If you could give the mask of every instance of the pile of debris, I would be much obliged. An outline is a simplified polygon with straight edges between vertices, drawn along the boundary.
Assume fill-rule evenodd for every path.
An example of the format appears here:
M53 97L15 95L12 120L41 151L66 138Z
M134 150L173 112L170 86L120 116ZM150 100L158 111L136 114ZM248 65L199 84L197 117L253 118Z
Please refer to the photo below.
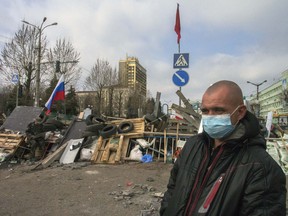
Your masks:
M154 160L166 162L171 161L179 142L184 141L190 136L198 130L200 119L199 115L195 111L181 92L176 92L183 101L186 107L184 108L176 105L172 105L184 118L180 120L171 120L168 113L166 114L160 110L160 93L157 93L157 99L155 105L154 112L146 115L141 118L129 119L120 119L114 120L110 118L96 116L92 114L86 115L82 113L77 117L68 122L58 117L54 118L48 117L42 114L42 108L22 106L16 107L0 128L0 162L7 161L21 162L24 161L33 161L37 162L36 167L40 167L45 168L55 161L59 161L62 164L72 163L76 161L89 161L92 163L105 163L109 164L122 163L128 161L150 162Z

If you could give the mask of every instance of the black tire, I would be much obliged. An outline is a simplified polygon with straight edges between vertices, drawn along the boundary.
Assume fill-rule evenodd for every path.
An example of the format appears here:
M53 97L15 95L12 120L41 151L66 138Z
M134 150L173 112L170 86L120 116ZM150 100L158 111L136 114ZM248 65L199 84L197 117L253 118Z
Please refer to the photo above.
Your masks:
M102 123L101 123L97 123L95 124L89 125L86 127L86 131L97 132L100 130L101 130L107 125Z
M92 123L93 125L92 120L95 116L91 114L92 115L88 115L85 120L86 125L91 125Z
M133 130L134 128L134 124L131 122L127 121L125 122L121 122L118 127L118 133L127 133Z
M99 117L95 117L92 119L92 123L105 123L105 120L103 118Z
M104 138L108 138L117 133L117 126L115 125L108 125L106 126L100 131L100 135Z
M105 121L103 118L97 117L93 114L89 114L91 115L88 115L86 119L85 118L86 125L91 125L95 123L104 123Z

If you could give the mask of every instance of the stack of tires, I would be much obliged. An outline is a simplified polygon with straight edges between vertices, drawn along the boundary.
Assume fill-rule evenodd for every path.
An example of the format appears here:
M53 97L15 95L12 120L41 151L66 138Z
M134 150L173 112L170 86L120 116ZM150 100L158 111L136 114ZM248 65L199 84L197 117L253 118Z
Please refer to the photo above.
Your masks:
M91 114L90 116L89 114L85 120L86 125L87 125L85 130L82 134L82 137L98 136L100 135L100 131L108 124L106 124L104 119L99 117L94 116L96 115Z
M100 133L100 135L104 138L108 138L114 135L118 134L122 134L130 132L134 129L134 124L132 122L128 121L122 121L118 126L116 125L111 124L104 127Z
M121 122L118 126L114 124L107 124L104 119L97 117L92 114L87 117L85 121L86 121L87 126L86 129L83 134L83 137L92 136L102 136L104 139L109 138L118 133L118 134L122 134L130 132L134 129L134 125L133 123L129 121L125 121Z

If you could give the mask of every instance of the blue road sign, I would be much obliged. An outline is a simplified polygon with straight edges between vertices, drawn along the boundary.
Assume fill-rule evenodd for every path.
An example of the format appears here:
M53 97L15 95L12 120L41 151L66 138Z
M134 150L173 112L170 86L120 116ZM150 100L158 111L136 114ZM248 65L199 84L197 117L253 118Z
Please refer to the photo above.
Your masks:
M18 83L19 78L18 74L13 74L12 77L12 82L14 83Z
M187 84L189 80L189 76L187 72L183 70L180 70L176 71L173 75L172 79L174 84L177 86L181 87Z
M189 68L189 53L177 53L179 54L174 54L173 68L179 68L177 69L185 68Z

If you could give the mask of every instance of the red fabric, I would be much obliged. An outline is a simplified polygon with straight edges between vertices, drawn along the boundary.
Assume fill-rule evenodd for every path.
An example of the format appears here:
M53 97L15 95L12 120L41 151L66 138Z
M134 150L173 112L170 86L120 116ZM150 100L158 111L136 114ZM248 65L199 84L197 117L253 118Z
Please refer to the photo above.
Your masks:
M183 116L178 113L175 113L175 119L179 120L183 120L184 119Z
M181 37L181 32L180 17L179 8L179 4L177 4L176 16L176 20L174 29L178 37L177 38L177 42L179 45Z

